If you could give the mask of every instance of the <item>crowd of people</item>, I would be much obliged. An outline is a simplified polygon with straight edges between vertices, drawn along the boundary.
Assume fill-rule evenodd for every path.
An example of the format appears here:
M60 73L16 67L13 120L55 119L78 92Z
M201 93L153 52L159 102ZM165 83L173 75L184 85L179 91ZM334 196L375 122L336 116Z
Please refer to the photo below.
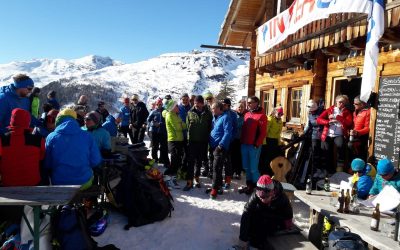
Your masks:
M47 93L47 102L42 105L43 113L39 114L39 102L40 89L34 87L33 79L21 73L13 78L14 82L0 89L0 166L1 186L68 185L80 185L83 190L92 185L94 171L101 166L102 158L107 157L113 150L113 141L119 133L129 138L132 144L143 142L146 132L151 139L151 158L167 167L164 175L170 176L170 188L180 188L176 178L186 180L185 191L201 187L200 176L212 178L212 186L205 191L214 199L230 187L233 178L240 179L245 171L246 185L238 190L251 196L242 217L240 240L251 241L256 245L260 243L256 228L268 225L268 230L291 227L292 210L279 182L270 178L273 174L269 164L275 157L282 154L280 136L283 126L283 109L279 104L267 117L258 97L252 96L233 105L231 99L216 100L211 92L190 96L186 93L181 94L179 103L169 95L156 99L150 112L137 94L122 99L118 114L110 115L103 100L99 102L96 110L89 109L87 96L81 95L75 105L61 109L54 90ZM370 109L358 96L354 100L354 112L350 112L348 96L338 95L335 104L325 110L312 99L307 103L308 121L304 132L312 141L312 163L315 177L323 177L345 169L345 160L347 155L363 198L379 193L386 181L400 190L400 175L389 160L378 162L376 178L370 174L372 169L366 163L370 116Z

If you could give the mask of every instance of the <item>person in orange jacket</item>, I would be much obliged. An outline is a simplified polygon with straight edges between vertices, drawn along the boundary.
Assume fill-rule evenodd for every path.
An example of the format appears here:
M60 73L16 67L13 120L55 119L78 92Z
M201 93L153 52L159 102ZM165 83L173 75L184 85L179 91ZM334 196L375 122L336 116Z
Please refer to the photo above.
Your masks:
M370 110L366 103L360 100L360 95L354 98L353 104L355 109L353 113L353 120L354 126L352 130L350 130L350 139L348 145L349 148L353 154L353 158L360 158L365 161L367 160L368 150L368 140L370 128Z

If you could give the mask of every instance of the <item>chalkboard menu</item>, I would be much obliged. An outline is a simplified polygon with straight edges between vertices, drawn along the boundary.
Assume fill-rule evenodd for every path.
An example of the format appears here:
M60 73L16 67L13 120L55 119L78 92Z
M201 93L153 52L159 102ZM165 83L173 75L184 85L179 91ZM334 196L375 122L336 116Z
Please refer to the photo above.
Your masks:
M377 114L375 135L374 154L377 159L378 160L386 157L393 162L395 167L398 167L399 162L400 144L400 76L393 76L391 77L381 77L378 98Z

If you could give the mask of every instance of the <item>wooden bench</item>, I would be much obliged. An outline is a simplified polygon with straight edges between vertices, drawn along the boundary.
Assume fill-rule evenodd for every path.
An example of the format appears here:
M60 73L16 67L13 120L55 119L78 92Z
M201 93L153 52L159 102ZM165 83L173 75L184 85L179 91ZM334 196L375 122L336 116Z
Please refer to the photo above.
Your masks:
M268 243L269 241L271 247L276 250L295 250L299 249L308 250L317 250L318 248L316 247L309 241L300 233L291 233L289 234L284 234L276 235L272 237L268 238Z
M23 216L32 235L34 239L34 249L40 249L39 244L40 233L39 228L41 220L40 215L42 211L42 205L54 206L67 204L74 196L81 186L77 185L70 185L68 186L33 186L11 187L0 187L0 205L4 205L8 206L15 205L20 205L22 206L27 205L32 207L34 216L33 225L31 225L25 215Z

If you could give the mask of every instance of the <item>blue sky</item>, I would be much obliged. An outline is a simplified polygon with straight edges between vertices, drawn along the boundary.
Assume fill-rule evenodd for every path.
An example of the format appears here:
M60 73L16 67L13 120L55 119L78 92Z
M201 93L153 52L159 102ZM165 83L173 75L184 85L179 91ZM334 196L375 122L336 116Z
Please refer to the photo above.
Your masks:
M0 2L1 13L0 18L0 63L38 58L53 58L76 59L91 54L105 56L128 63L136 62L157 56L164 53L175 52L183 52L198 48L202 44L216 45L221 26L231 0L85 0L6 0Z

